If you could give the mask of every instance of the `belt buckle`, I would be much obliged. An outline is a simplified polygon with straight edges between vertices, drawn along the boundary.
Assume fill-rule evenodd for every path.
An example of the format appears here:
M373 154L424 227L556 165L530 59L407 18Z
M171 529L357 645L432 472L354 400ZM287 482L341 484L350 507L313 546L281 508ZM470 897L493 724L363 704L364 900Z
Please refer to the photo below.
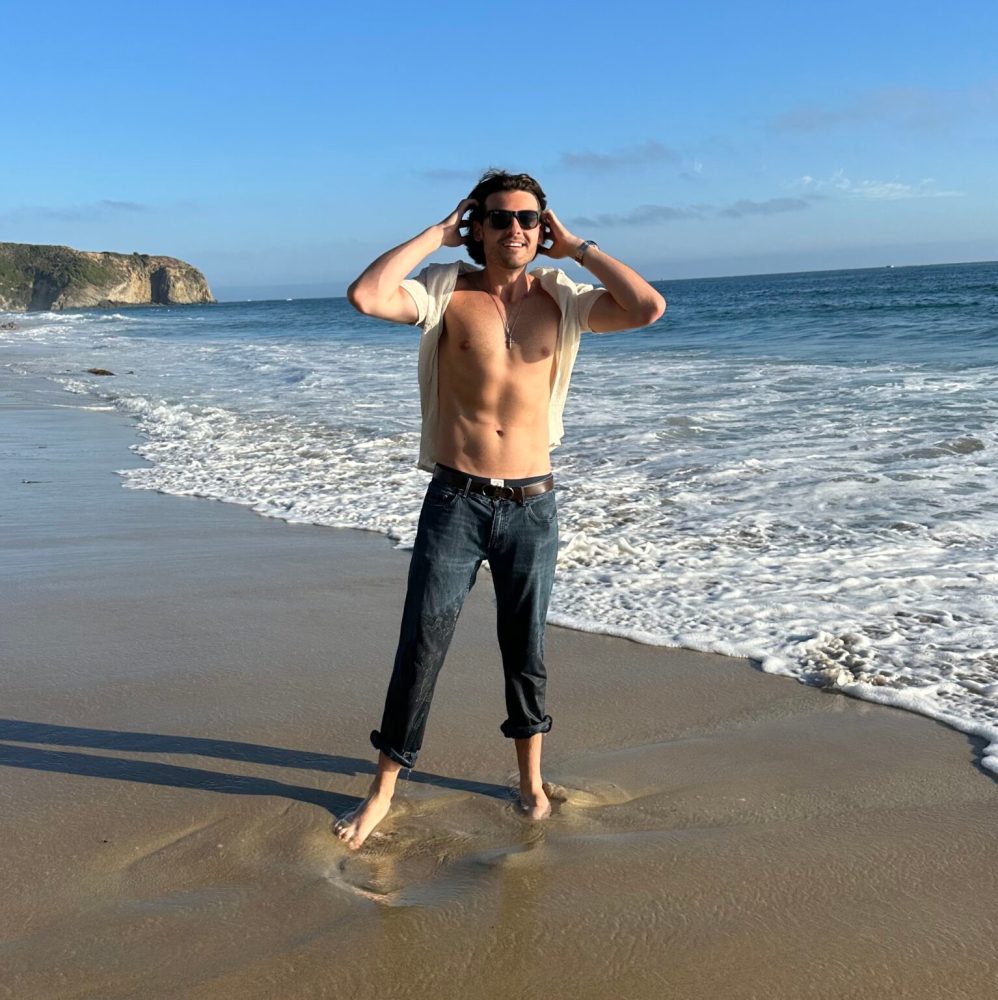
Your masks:
M512 500L515 496L515 487L490 483L482 485L482 492L487 496L492 499Z

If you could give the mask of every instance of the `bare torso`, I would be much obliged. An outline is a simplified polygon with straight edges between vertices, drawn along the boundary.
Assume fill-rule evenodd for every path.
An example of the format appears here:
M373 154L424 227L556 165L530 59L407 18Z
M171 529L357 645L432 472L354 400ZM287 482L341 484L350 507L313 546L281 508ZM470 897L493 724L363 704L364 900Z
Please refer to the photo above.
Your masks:
M560 311L556 303L533 278L527 295L510 310L515 319L512 348L507 350L504 325L494 300L462 274L446 310L444 325L438 348L438 383L439 405L438 452L440 462L471 474L499 478L521 478L550 472L549 445L549 407L558 341Z

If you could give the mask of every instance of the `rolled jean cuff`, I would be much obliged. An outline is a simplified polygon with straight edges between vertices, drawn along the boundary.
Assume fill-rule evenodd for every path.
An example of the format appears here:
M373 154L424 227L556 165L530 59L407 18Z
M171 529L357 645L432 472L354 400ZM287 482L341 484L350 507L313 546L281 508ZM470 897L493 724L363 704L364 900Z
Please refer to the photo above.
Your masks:
M532 725L522 726L513 725L508 720L500 726L501 732L505 737L513 739L521 739L528 738L534 735L549 732L552 727L552 719L550 715L546 715L541 722Z
M371 744L376 749L382 752L391 759L396 762L407 768L413 768L418 754L415 752L401 752L394 749L382 736L379 731L375 730L370 733Z

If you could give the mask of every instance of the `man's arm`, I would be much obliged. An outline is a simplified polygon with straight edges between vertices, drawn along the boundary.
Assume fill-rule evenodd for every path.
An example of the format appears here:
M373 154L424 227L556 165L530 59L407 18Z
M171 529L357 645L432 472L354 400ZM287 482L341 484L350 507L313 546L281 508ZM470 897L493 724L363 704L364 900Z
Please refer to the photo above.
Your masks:
M632 269L596 247L590 247L584 254L583 265L607 290L594 301L589 316L589 327L599 333L638 328L649 325L662 316L666 307L665 299L643 278ZM553 259L573 258L583 241L573 235L562 225L553 212L549 210L544 214L552 242L551 246L540 251Z
M449 216L405 243L386 252L369 265L347 290L347 298L354 307L363 314L399 323L414 324L418 318L416 306L412 298L401 286L402 281L423 260L442 246L463 246L463 238L459 230L463 214L477 203L471 199L464 199Z

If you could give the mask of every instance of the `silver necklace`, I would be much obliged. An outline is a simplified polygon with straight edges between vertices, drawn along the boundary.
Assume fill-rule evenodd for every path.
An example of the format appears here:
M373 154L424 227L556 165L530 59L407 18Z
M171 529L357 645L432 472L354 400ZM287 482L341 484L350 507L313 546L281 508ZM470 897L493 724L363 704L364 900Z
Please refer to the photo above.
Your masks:
M528 292L517 302L513 312L512 323L508 319L508 314L504 314L500 298L488 289L484 289L492 300L504 329L505 337L505 342L507 350L511 350L513 343L513 333L524 300L529 292L529 285Z

